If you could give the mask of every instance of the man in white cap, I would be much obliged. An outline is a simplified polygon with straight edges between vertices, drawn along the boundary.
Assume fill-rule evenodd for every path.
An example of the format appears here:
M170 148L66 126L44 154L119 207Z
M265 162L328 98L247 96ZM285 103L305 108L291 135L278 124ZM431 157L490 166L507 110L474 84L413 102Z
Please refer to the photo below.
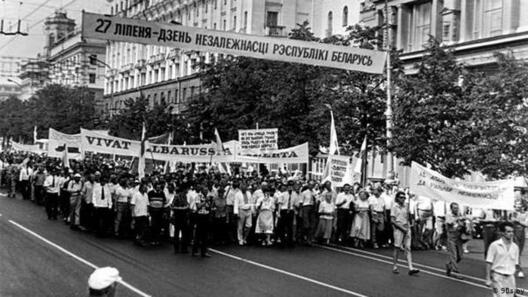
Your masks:
M89 296L92 297L98 296L99 297L112 297L116 296L116 288L118 283L122 280L117 269L112 267L104 267L100 268L97 268L90 276L88 280L89 292Z

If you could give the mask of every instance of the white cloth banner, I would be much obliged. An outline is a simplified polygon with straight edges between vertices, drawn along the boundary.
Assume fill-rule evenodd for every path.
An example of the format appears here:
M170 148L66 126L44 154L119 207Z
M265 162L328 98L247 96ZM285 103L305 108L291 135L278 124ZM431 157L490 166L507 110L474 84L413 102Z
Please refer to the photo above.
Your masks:
M16 151L23 152L27 152L31 153L40 154L45 153L45 151L41 150L39 145L38 144L32 145L21 144L14 141L11 141L11 148Z
M84 12L82 18L82 37L107 40L154 45L192 51L220 53L230 55L241 56L278 61L297 63L371 73L382 74L385 67L386 52L352 47L274 37L252 35L171 24L151 21L98 14Z
M346 184L353 185L353 183L360 180L360 175L354 174L353 170L353 166L352 157L348 156L336 155L329 155L328 160L329 164L328 165L329 173L326 179L331 182L333 187L341 187Z
M132 140L110 136L104 133L102 133L85 129L81 129L81 142L83 152L91 151L89 152L100 153L138 157L141 146L141 142Z
M253 150L242 150L238 141L230 141L223 144L223 151L220 151L217 145L213 144L191 145L173 145L153 144L146 141L145 148L145 158L164 161L190 163L194 162L199 163L221 162L228 163L282 163L286 164L293 163L308 163L309 158L308 143L284 149L267 151ZM141 142L110 136L89 130L81 129L81 138L82 150L98 153L103 153L138 157L141 147Z
M439 173L422 166L414 161L411 166L410 187L410 191L419 196L424 196L434 200L441 200L449 203L456 202L462 205L478 208L491 209L514 210L514 179L485 182L476 182L458 181L445 177Z
M258 129L242 130L238 130L240 146L242 150L278 150L278 128L273 129Z
M242 150L239 143L235 141L230 141L232 142L224 143L224 147L230 149L230 151L235 151L235 162L246 163L256 163L269 164L273 163L282 164L298 164L303 163L307 164L309 161L309 148L307 143L292 147L283 149L266 151L254 150Z
M53 129L54 128L49 128L48 149L48 156L53 157L59 158L63 158L65 148L68 148L68 159L81 159L82 157L81 138L81 134L66 134Z

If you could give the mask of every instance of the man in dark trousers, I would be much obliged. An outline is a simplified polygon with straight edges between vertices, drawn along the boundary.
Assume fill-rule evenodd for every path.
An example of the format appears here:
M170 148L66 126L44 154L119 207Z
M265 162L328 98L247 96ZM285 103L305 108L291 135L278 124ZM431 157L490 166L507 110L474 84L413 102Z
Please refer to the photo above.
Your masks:
M201 257L210 257L210 254L208 252L208 240L210 225L210 214L212 205L212 201L207 198L207 190L206 186L199 186L199 197L195 203L196 219L196 229L194 241L193 246L193 250L192 255L196 256L198 251L198 247L200 247Z
M165 194L163 190L164 183L158 182L153 190L148 193L149 201L149 212L151 219L151 244L155 246L160 245L161 228L162 224L162 219L164 208L166 202L166 198Z
M186 195L188 188L188 184L182 184L175 189L175 196L171 206L172 213L171 220L174 226L174 253L188 253L188 246L190 238L190 207ZM181 233L181 240L180 237L180 231Z
M60 189L58 171L56 168L52 168L48 171L50 171L50 175L45 180L43 185L46 191L45 207L48 220L57 220L58 212L58 202Z

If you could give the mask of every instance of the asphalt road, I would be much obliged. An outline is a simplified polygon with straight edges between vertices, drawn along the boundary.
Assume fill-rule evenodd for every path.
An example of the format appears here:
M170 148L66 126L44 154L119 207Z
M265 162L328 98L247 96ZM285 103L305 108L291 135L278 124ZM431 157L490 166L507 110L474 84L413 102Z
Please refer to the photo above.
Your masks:
M101 239L87 233L72 231L60 221L47 221L43 208L28 201L7 198L4 194L0 194L0 296L65 296L87 296L87 278L95 266L113 266L119 269L125 283L119 287L118 296L313 296L366 296L370 297L439 296L459 296L476 297L491 296L491 291L484 286L484 262L476 259L466 259L460 264L464 280L445 277L443 268L446 258L444 254L432 251L413 252L417 268L422 270L418 276L408 276L406 265L402 262L399 275L391 274L391 250L362 251L351 249L339 249L322 246L287 249L252 247L217 247L212 250L212 258L194 258L188 255L173 254L170 245L153 248L139 248L129 241L110 238ZM521 287L528 287L524 281L519 283Z

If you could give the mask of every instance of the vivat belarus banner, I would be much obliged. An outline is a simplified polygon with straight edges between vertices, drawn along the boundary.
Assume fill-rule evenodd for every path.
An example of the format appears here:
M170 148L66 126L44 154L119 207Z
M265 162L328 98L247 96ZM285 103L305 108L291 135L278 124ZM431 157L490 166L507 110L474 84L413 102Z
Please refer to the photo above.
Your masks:
M150 159L177 162L190 163L194 162L199 163L222 162L234 162L234 154L228 147L221 151L220 152L215 144L195 145L168 145L148 143L146 145L145 159Z
M82 158L81 143L81 134L68 134L62 133L52 128L49 128L48 149L48 156L58 158L62 158L64 154L64 151L67 147L68 151L68 158L73 159L78 159Z
M133 19L83 12L82 27L82 37L125 42L155 45L174 48L204 52L215 52L224 54L288 62L298 63L379 74L383 73L386 57L386 52L343 46L281 38L268 37L205 29L137 19Z
M140 141L136 141L127 139L110 136L104 133L102 133L85 129L81 129L81 142L82 148L84 152L88 151L98 153L138 157L141 145Z
M240 146L242 150L252 150L256 149L263 150L278 150L278 131L277 127L272 129L258 129L242 130L238 130Z
M432 199L445 201L449 203L454 202L472 207L479 208L509 210L513 210L514 206L514 180L504 180L485 182L474 182L458 181L445 177L439 173L422 166L414 161L411 166L410 185L411 192L417 195L427 197Z

